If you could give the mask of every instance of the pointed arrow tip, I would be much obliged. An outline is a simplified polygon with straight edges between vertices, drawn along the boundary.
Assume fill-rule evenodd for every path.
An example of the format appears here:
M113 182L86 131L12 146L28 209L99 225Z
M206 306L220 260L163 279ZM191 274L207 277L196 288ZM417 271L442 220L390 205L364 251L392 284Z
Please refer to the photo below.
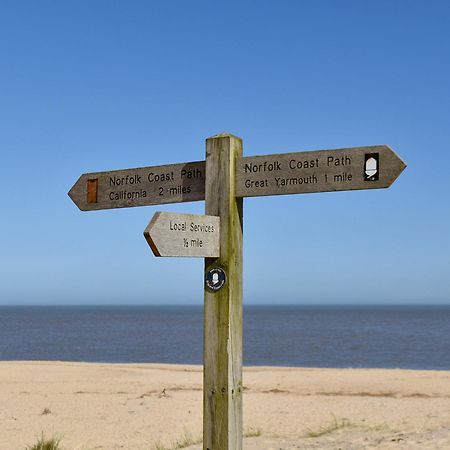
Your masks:
M162 256L157 247L156 244L152 238L151 233L152 230L159 217L161 214L161 212L156 212L147 226L143 233L145 238L153 253L155 257L160 257Z
M67 194L73 202L78 208L78 209L82 211L86 211L87 209L83 207L83 203L80 200L81 196L83 195L81 191L80 193L80 188L84 175L85 174L81 175L68 192Z
M150 234L146 231L144 231L144 236L154 255L154 256L159 257L161 257L161 255L156 245L152 239Z
M393 148L386 144L385 145L382 145L387 148L400 162L401 171L403 171L407 166L407 165L401 157L395 152Z
M388 186L389 187L397 180L400 175L405 169L407 165L401 157L388 145L383 146L387 148L394 158L395 176L392 177Z

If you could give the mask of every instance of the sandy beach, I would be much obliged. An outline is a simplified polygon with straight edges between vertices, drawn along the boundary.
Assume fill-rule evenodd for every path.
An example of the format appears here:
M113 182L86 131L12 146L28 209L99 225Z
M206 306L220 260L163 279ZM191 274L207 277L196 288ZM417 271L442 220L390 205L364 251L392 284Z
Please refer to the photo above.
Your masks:
M35 442L43 431L47 437L59 436L65 450L111 450L115 449L154 450L181 448L196 450L201 448L202 420L202 367L152 364L99 364L56 362L0 362L0 450L24 449ZM367 369L321 369L265 367L245 367L244 372L244 448L249 450L272 449L360 449L365 448L450 449L450 372Z

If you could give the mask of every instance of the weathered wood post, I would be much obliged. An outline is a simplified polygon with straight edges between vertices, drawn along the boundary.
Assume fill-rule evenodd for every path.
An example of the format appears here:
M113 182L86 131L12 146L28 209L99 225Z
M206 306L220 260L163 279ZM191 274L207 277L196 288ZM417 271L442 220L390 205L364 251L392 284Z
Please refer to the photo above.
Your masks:
M203 442L203 450L242 450L242 265L243 199L235 197L235 175L236 159L242 156L242 140L230 134L220 134L206 140L206 164L205 211L207 215L220 216L220 258L205 258L204 331ZM213 283L205 283L209 276Z

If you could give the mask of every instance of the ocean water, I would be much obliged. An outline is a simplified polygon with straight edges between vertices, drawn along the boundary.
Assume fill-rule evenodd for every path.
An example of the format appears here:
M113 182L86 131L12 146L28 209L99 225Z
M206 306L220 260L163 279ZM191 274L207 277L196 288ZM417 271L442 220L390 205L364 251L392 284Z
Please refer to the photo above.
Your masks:
M450 306L249 306L244 308L244 364L316 367L370 367L379 368L450 369ZM0 306L0 360L52 360L123 363L132 362L148 362L202 364L203 326L203 309L199 306L70 306L20 307Z

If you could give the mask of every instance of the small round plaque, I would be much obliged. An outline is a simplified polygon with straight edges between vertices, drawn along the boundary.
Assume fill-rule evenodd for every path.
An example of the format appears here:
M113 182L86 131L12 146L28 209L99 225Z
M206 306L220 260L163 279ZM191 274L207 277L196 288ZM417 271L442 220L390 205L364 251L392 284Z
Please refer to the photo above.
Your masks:
M215 292L221 289L225 283L226 277L224 270L221 268L218 267L210 269L206 274L205 279L205 284L207 288L214 292Z

